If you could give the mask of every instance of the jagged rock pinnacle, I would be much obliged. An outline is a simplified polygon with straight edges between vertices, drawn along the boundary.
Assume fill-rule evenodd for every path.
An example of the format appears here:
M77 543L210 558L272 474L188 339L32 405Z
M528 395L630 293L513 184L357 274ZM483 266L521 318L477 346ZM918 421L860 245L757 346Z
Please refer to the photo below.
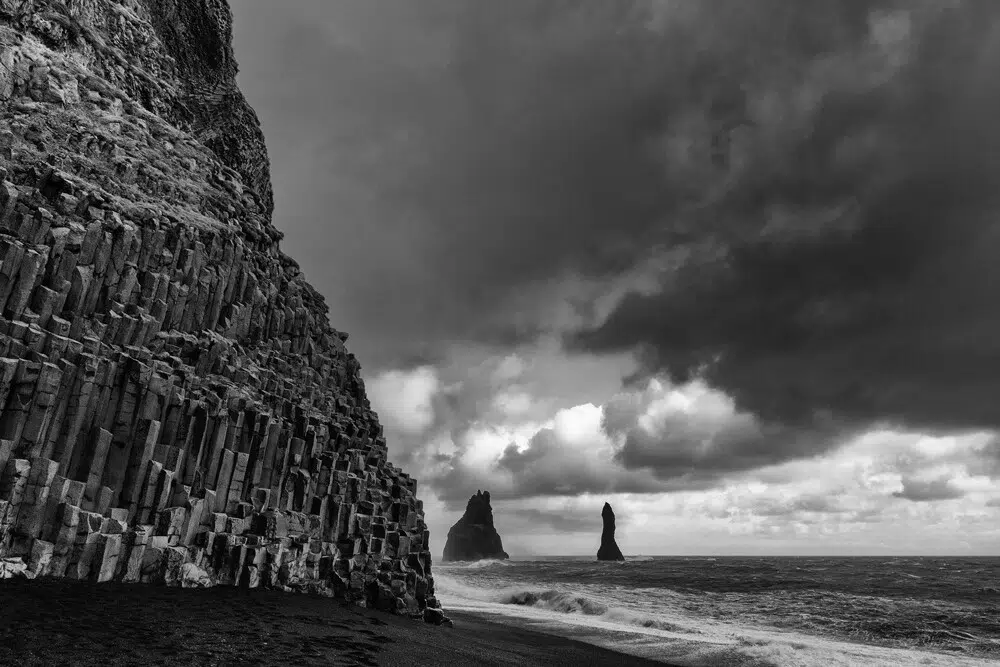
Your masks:
M489 492L478 491L469 499L464 516L450 529L443 555L443 561L471 561L487 559L506 559L510 556L503 550L502 541L494 526Z

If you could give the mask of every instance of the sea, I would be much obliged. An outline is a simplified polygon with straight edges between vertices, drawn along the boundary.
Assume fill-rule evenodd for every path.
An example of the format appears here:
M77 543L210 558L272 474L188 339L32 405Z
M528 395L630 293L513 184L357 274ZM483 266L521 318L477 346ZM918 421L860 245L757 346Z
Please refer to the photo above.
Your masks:
M1000 665L1000 558L801 557L634 557L615 563L575 557L434 564L436 594L446 610L592 643L617 651L681 666L795 666L866 665L905 666Z

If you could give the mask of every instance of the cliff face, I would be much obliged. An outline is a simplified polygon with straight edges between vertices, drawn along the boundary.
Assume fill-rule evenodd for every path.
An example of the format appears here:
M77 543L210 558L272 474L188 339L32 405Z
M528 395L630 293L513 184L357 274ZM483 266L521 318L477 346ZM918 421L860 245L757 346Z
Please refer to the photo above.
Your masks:
M429 544L415 480L388 463L386 443L344 335L330 327L324 301L278 247L282 235L271 226L272 199L266 149L256 116L236 87L229 7L224 0L0 0L0 558L0 576L13 571L84 579L156 582L180 585L234 584L311 590L438 621Z
M510 557L503 549L502 541L494 526L493 516L489 492L478 491L469 501L464 515L449 531L443 555L443 561L472 561L486 559L506 559Z
M597 560L608 561L624 561L625 559L615 540L615 515L612 508L609 503L605 503L602 511L603 527L600 546L597 555Z

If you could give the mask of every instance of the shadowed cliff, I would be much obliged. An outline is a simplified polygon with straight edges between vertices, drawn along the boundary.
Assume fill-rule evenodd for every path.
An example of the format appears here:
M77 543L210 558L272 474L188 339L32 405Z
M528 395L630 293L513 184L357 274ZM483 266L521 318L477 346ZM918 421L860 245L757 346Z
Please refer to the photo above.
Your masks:
M271 223L273 203L266 147L259 123L236 85L230 10L225 0L0 0L0 578L17 575L191 586L233 585L310 591L438 623L444 620L434 594L429 541L415 479L390 464L381 425L367 398L359 364L328 320L326 303L279 246L282 235Z

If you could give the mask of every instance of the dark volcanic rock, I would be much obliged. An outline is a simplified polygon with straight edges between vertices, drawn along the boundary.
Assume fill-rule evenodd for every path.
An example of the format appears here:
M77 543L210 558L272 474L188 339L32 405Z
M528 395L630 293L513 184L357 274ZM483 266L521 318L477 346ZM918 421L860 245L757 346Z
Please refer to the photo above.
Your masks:
M449 531L443 557L443 561L472 561L486 559L508 559L508 555L503 549L501 538L494 527L493 517L489 492L478 491L469 500L465 514Z
M601 543L597 556L598 560L624 561L625 559L615 540L615 515L609 503L605 503L602 513L603 523L603 527Z
M437 623L445 621L435 596L427 527L415 480L388 461L388 444L366 394L358 361L344 346L347 334L332 328L324 300L280 247L282 235L272 224L273 202L265 142L256 116L237 87L230 9L226 0L0 0L0 579L16 576L184 586L234 585L316 593Z

